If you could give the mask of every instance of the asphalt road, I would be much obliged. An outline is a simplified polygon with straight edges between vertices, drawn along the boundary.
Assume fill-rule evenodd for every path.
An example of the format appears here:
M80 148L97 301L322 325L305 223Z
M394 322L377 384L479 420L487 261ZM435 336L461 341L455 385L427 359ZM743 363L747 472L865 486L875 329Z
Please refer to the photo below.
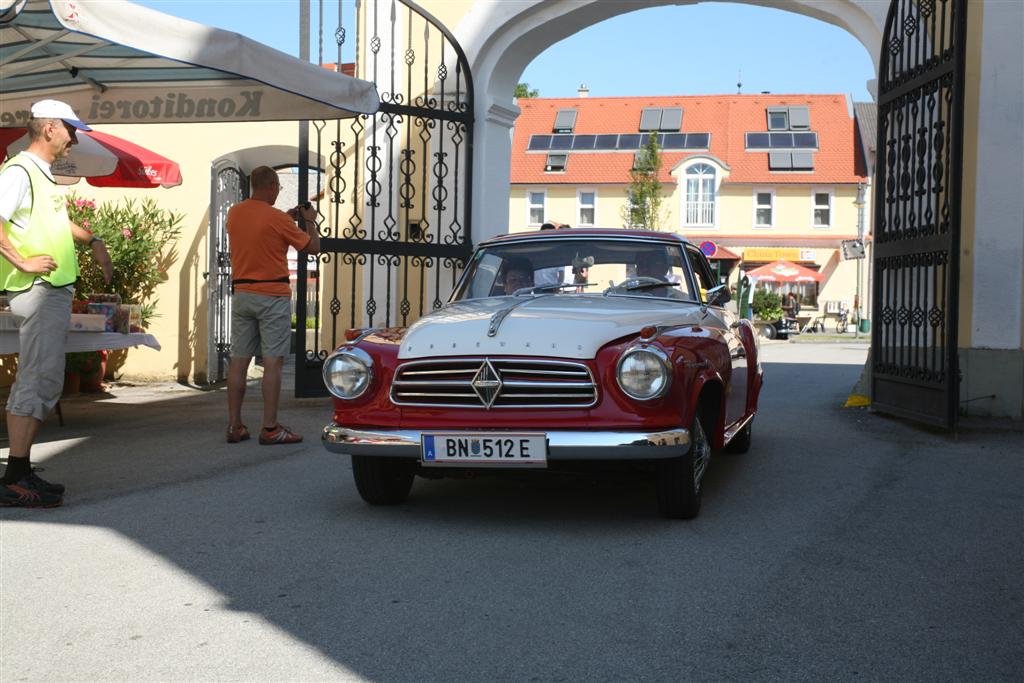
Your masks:
M107 399L65 401L66 427L47 421L35 456L48 477L69 485L67 505L52 511L0 510L0 681L284 680L456 681L697 680L1024 680L1024 440L1018 431L966 430L955 440L861 410L840 408L862 369L864 345L766 343L766 384L751 451L743 456L716 455L708 469L702 515L692 522L666 521L654 515L653 485L642 478L559 477L418 481L407 505L370 509L357 498L347 458L327 454L318 443L318 429L328 417L325 401L286 400L285 421L308 436L295 448L223 443L224 394L166 386L116 389ZM258 390L252 390L246 410L256 422Z

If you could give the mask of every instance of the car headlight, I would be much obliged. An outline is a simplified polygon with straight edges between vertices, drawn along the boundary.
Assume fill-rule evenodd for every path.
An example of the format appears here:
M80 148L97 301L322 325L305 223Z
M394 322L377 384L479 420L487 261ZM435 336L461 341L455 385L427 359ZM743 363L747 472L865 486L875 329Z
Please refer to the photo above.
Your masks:
M667 390L671 381L670 363L666 354L656 347L634 347L623 353L618 362L617 369L617 379L620 387L629 397L639 400L649 400L663 395Z
M369 355L360 349L345 349L332 354L325 362L323 368L323 377L327 388L331 394L339 398L349 400L357 398L363 394L370 385L373 375L372 370L373 362Z

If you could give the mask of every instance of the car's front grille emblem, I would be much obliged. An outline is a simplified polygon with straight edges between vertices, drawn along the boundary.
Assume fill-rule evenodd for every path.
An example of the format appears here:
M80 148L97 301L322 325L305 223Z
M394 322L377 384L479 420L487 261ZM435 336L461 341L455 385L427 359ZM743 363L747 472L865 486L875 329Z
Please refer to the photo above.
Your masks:
M500 393L502 386L502 379L489 360L485 360L478 370L471 383L472 388L479 397L485 408L490 408Z

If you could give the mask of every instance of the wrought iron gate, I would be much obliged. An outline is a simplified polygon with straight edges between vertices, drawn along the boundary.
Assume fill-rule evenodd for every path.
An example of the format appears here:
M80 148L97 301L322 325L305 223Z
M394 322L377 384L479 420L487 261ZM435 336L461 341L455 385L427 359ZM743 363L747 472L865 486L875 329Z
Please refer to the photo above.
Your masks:
M208 302L208 325L210 330L207 360L207 381L211 383L226 380L230 353L231 323L231 266L226 222L228 209L247 196L247 180L236 166L213 168L211 192L211 210L209 222L208 257L209 271L203 274L207 278Z
M880 65L878 116L878 159L874 189L874 277L872 355L872 406L880 411L951 429L955 428L958 411L958 306L964 74L967 0L892 0L885 27Z
M376 82L382 103L378 114L341 121L314 122L311 133L316 152L329 157L329 165L320 176L325 184L306 195L318 198L321 232L318 278L309 277L309 263L300 261L297 268L297 321L313 318L316 326L309 343L296 343L296 397L326 395L321 374L323 360L342 340L346 328L404 326L443 304L471 250L470 203L472 192L473 85L465 54L450 32L428 13L409 0L366 0L356 3L357 38L355 75ZM339 68L346 34L340 5L335 34ZM300 193L307 175L300 159ZM321 14L319 35L323 35L324 18ZM312 310L307 310L307 297L313 302Z

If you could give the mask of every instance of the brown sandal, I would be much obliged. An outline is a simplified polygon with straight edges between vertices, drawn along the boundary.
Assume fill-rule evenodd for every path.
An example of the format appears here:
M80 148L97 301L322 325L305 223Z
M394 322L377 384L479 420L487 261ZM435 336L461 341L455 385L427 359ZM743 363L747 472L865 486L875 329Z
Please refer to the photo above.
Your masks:
M250 439L250 433L245 425L239 425L236 427L229 425L226 431L226 437L227 443L236 443Z

